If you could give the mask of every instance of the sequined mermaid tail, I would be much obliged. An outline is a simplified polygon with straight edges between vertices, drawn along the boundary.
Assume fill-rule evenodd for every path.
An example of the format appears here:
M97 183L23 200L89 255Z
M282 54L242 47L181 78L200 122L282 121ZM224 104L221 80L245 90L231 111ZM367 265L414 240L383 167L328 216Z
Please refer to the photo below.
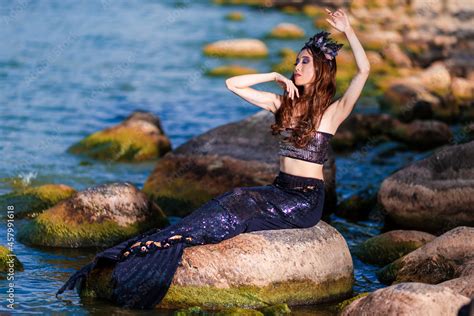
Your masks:
M98 254L93 261L71 276L57 294L61 293L65 290L73 290L77 283L82 288L82 282L101 260L115 265L112 275L113 288L112 299L120 306L135 308L152 308L160 302L166 294L186 247L219 242L245 232L274 229L303 228L314 226L321 218L324 199L324 182L317 179L293 176L280 172L271 185L236 188L210 200L180 221L163 229L154 229L123 242ZM136 242L145 242L150 240L160 243L161 247L157 247L153 244L148 247L138 247L129 255L125 257L124 253Z

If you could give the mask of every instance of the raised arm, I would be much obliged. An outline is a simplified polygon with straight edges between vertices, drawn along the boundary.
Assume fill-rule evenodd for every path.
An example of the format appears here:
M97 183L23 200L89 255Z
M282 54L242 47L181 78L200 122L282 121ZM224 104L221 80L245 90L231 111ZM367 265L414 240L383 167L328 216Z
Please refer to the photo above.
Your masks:
M250 74L236 76L229 78L225 81L227 88L237 95L249 102L264 109L275 113L280 104L279 94L257 90L249 87L252 85L275 80L277 73L271 72L272 73Z
M349 86L343 95L338 101L336 108L333 115L333 121L337 126L349 116L353 109L356 102L360 95L370 73L370 65L364 50L353 29L350 25L347 16L344 11L340 9L332 13L327 9L326 9L330 15L330 19L326 19L333 27L345 33L351 47L357 65L358 71L351 81Z

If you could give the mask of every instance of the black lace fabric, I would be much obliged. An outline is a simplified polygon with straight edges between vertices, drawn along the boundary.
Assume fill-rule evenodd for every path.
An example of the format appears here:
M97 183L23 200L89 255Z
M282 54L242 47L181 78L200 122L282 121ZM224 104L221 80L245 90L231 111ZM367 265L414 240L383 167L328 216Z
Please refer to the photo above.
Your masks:
M291 130L286 130L281 133L279 141L279 155L311 162L320 164L324 164L328 159L328 152L331 140L333 135L329 133L317 131L314 138L309 142L306 148L299 148L295 147L292 143L286 141L283 139L291 135Z
M163 229L153 229L97 254L93 261L72 275L66 283L58 290L57 295L67 290L73 290L76 286L80 290L84 281L99 262L114 265L112 276L112 300L118 305L131 308L144 309L154 308L165 296L181 259L184 249L191 246L220 242L242 233L262 230L304 228L312 227L318 223L322 216L325 190L324 189L324 180L290 175L280 171L272 184L250 187L237 187L210 200L180 221ZM144 243L131 252L131 246L137 242L147 242L156 241L160 246L153 243L148 247Z

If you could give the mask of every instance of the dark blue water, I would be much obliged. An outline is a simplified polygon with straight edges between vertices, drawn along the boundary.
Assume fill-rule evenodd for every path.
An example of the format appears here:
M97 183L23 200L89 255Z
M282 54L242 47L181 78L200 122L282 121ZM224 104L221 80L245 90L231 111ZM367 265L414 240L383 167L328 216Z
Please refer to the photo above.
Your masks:
M260 39L279 22L294 22L311 34L315 32L310 18L283 14L275 10L261 10L242 7L223 7L214 5L209 1L27 1L19 1L2 1L0 8L0 92L0 146L2 154L0 173L0 195L10 191L13 180L22 180L25 184L62 183L80 190L104 182L129 181L141 188L155 163L110 163L93 161L89 164L80 164L84 159L66 153L67 148L87 135L120 122L135 110L149 111L159 116L174 148L195 136L217 126L241 119L260 110L226 90L223 78L205 77L205 70L232 62L256 68L259 72L271 72L271 65L279 60L278 49L285 47L298 49L303 41L265 40L272 55L264 60L235 60L215 59L202 56L202 46L216 40L247 37ZM122 311L105 302L82 300L74 293L66 293L63 300L57 300L54 294L72 272L91 260L96 251L29 247L15 241L14 250L26 269L15 274L15 311L34 313L66 312L78 314L113 312ZM377 187L384 178L400 166L414 160L416 155L409 152L394 155L383 164L377 163L376 156L397 144L388 143L337 158L337 191L340 198L345 198L357 190L371 185ZM377 221L351 223L335 216L331 219L347 240L350 247L380 231L381 223ZM365 265L354 259L356 268L355 292L368 291L380 287L373 274L375 268ZM231 22L224 19L225 14L237 8L246 16L245 22ZM0 279L1 297L1 310L5 311L7 282ZM6 223L0 226L0 244L6 244ZM258 88L275 92L279 91L275 84L262 84ZM22 223L16 220L16 227Z

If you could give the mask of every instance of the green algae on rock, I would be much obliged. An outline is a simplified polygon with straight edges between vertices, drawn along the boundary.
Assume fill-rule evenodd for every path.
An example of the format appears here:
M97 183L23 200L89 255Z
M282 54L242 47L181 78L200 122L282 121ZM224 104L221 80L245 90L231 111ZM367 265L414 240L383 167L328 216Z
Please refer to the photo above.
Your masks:
M24 271L24 269L23 265L13 253L7 248L1 245L0 246L0 278L2 278L4 274L9 273L11 270L16 271Z
M246 74L253 74L258 72L254 68L246 67L245 67L238 65L232 64L234 65L225 65L214 68L206 72L207 75L214 76L234 76Z
M168 138L164 133L159 118L150 113L142 112L134 112L121 123L112 127L94 133L69 148L68 151L75 154L83 154L99 160L120 161L140 161L156 159L162 156L167 152L171 150L171 144Z
M67 247L72 248L97 246L101 247L112 246L119 242L151 228L167 226L169 223L161 209L154 203L148 200L145 194L129 183L115 183L96 186L77 193L70 198L45 211L31 221L20 227L18 235L18 240L26 244L56 247Z
M284 302L290 305L316 304L343 299L352 294L353 274L352 258L344 238L331 226L322 221L313 227L306 229L291 229L259 231L241 234L216 244L197 245L185 248L182 259L167 293L156 308L183 308L199 306L215 310L232 307L262 309ZM111 291L111 274L114 267L108 266L94 269L86 280L81 295L109 299ZM282 305L276 309L287 310ZM295 265L301 269L294 269Z
M15 209L14 210L15 218L19 219L26 217L31 218L36 216L45 210L53 206L59 202L72 196L76 191L72 188L63 184L46 184L36 187L29 187L15 190L15 191L0 196L0 206L2 210L6 210L8 205L13 205Z
M355 249L354 254L362 260L363 262L378 265L385 265L390 263L431 241L435 238L435 236L424 232L409 230L393 230L371 238L358 245Z
M242 21L244 18L244 16L242 12L238 11L232 11L234 12L230 12L226 15L226 19L230 20L231 21Z

